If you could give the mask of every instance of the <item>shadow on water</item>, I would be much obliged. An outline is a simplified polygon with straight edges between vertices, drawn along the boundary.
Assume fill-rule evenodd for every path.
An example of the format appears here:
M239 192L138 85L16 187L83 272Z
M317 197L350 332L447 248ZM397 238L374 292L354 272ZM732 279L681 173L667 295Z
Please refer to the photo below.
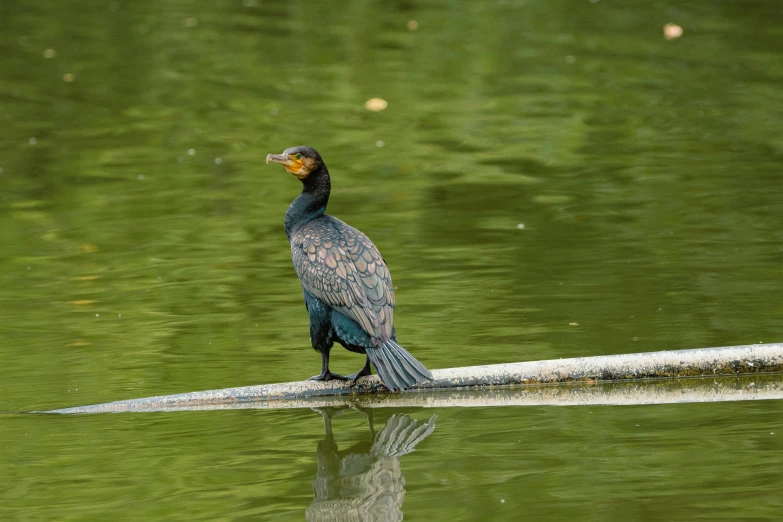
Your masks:
M403 519L402 505L405 497L405 482L399 458L413 452L418 444L434 432L436 415L431 416L426 422L415 420L406 415L393 415L379 433L375 434L372 410L360 410L367 418L369 433L367 439L358 442L343 451L339 449L332 430L332 418L349 410L345 408L313 408L323 416L325 436L317 445L317 471L313 486L315 497L305 513L307 521L344 520L368 520L397 521Z

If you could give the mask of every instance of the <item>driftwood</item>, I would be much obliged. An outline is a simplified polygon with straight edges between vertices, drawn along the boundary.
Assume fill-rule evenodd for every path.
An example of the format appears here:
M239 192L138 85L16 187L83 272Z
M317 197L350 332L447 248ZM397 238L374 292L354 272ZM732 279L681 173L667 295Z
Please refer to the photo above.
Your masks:
M436 407L459 406L612 404L646 404L783 398L783 375L749 375L783 373L783 344L761 344L741 346L642 353L503 364L434 370L432 381L405 392L389 393L376 376L364 377L354 384L341 381L316 382L308 381L233 388L136 399L48 411L59 414L253 408L303 408L360 404L366 407ZM565 383L569 386L529 386Z

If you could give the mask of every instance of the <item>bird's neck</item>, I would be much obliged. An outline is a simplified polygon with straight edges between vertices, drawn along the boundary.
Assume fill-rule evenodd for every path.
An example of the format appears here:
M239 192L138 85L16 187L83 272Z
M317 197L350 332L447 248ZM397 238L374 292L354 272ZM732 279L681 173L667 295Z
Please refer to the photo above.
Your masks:
M302 181L303 189L301 193L290 205L285 216L285 231L289 240L295 231L306 223L323 215L326 209L330 193L330 180L328 171L324 165L311 173Z

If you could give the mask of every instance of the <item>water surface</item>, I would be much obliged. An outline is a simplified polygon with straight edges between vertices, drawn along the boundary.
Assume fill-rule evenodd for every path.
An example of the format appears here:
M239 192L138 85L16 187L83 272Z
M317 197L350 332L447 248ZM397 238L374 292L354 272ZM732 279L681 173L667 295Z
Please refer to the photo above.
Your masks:
M265 154L303 143L319 149L331 171L334 187L328 211L369 234L391 268L397 295L396 326L402 343L430 368L592 355L770 342L783 340L783 197L780 190L783 165L783 11L775 2L437 2L284 2L252 0L111 2L4 0L0 10L0 412L39 410L144 396L302 379L318 372L319 360L309 347L307 319L282 228L282 216L300 184L281 169L264 165ZM545 518L665 520L774 518L781 510L781 404L776 402L697 405L393 411L422 422L437 413L436 430L399 460L405 481L404 516L450 520ZM314 497L318 442L326 437L319 413L241 411L83 417L0 416L3 518L21 520L302 518ZM333 420L338 448L369 442L366 420L353 410ZM333 369L352 373L362 364L359 357L337 349ZM666 41L661 28L668 22L684 27L682 38ZM388 109L375 113L363 108L372 96L388 100Z

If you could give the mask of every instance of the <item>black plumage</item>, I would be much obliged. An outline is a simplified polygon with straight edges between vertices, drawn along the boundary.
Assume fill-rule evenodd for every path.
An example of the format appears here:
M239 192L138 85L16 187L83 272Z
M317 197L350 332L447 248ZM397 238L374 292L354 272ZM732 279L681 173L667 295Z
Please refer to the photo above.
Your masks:
M393 391L407 388L432 378L431 373L398 343L393 325L394 293L390 274L385 262L375 245L360 231L325 213L331 189L328 170L317 151L307 147L294 147L285 150L281 155L268 154L267 159L284 165L287 171L302 181L303 191L292 203L285 216L285 230L290 243L293 263L303 289L305 302L310 318L311 344L322 356L322 372L314 380L355 379L370 374L370 362L374 366L384 384ZM330 372L328 367L330 350L335 340L350 351L368 355L364 367L357 373L344 377Z

